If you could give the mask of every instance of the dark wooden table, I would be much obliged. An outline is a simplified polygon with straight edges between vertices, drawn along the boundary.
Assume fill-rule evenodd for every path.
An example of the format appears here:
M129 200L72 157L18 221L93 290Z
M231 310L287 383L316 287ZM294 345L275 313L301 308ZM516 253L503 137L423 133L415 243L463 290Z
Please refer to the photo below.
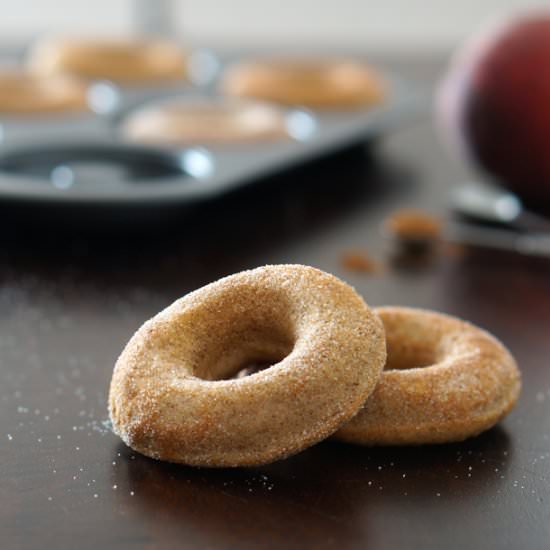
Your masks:
M428 118L386 139L371 158L360 149L292 173L189 212L172 212L171 222L142 221L140 231L122 232L106 224L101 234L89 235L75 227L37 218L37 212L3 210L0 256L0 545L1 549L174 548L483 548L548 548L550 544L550 262L528 260L512 255L483 251L441 256L428 265L389 270L378 276L348 272L341 266L342 253L351 248L364 248L380 259L388 258L387 246L378 235L379 222L397 206L420 206L445 215L449 187L467 175L444 155ZM223 275L267 263L308 263L339 275L354 285L370 304L403 304L433 308L470 319L499 336L515 354L523 372L524 387L519 405L499 427L462 444L416 448L369 449L326 442L288 460L265 467L233 470L203 470L159 463L131 452L107 428L106 397L113 364L124 343L141 323L176 298ZM434 81L440 64L406 62L393 65L430 83Z

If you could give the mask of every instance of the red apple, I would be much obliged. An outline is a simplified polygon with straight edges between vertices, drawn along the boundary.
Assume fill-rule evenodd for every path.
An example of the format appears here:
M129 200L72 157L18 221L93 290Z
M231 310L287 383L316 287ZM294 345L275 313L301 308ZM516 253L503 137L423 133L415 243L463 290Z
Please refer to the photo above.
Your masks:
M439 112L446 133L454 147L465 153L501 184L510 188L529 203L550 209L550 10L526 14L490 26L465 44L451 64L440 91Z

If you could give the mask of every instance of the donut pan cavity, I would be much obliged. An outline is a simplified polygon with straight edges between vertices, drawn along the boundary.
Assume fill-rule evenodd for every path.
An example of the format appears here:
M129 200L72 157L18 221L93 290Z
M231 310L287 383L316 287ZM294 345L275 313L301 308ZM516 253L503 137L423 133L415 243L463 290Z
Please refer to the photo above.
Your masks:
M0 199L4 202L65 205L114 206L138 204L143 206L182 205L195 203L220 196L234 189L261 182L265 178L373 139L400 125L424 108L425 96L411 83L380 71L389 88L388 96L382 104L373 107L343 111L314 111L297 107L289 108L285 116L286 138L229 144L194 144L190 146L149 146L130 143L123 135L121 127L129 113L138 107L181 97L193 101L218 97L218 79L224 66L220 62L218 72L208 82L200 84L137 89L119 89L105 82L94 88L94 102L103 99L104 103L88 114L35 118L2 117L0 121Z

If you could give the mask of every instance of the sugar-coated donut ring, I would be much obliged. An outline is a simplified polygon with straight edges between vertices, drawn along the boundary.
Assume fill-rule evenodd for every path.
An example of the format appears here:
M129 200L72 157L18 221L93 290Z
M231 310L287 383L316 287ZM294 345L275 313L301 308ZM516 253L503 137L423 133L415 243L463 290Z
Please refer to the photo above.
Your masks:
M9 114L40 114L79 111L87 110L87 85L81 81L71 77L59 76L43 77L13 68L0 69L0 113Z
M70 74L89 79L106 79L125 84L142 84L176 80L184 78L186 74L186 58L178 45L167 41L132 38L118 39L57 38L41 41L31 50L28 61L29 69L39 74Z
M262 102L235 99L217 100L197 99L193 100L179 98L161 102L141 108L128 116L123 125L122 129L125 136L132 141L147 143L175 145L203 143L214 144L223 144L261 141L281 139L288 137L286 125L286 110L280 107Z
M388 355L387 364L377 387L360 412L334 435L337 439L368 445L428 444L460 441L491 428L512 409L518 398L521 386L520 375L513 357L501 343L485 331L454 317L424 310L399 307L375 308L385 327Z
M227 70L222 81L222 90L228 95L251 97L291 105L301 105L313 108L327 109L352 108L376 104L382 101L386 93L384 84L379 76L364 63L346 60L341 61L333 60L266 59L237 64Z
M185 296L144 324L131 339L116 363L110 389L110 414L114 430L131 448L153 458L199 466L238 466L263 464L291 455L328 436L357 412L378 381L386 356L382 324L352 288L333 276L313 268L298 265L264 266L229 276ZM249 364L258 362L277 363L270 367L247 377L228 379Z

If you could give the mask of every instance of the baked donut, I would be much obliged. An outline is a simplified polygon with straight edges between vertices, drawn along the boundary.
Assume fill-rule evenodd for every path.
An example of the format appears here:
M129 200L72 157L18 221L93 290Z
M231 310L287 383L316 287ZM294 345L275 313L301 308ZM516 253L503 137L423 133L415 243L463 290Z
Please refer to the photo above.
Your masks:
M88 109L87 96L87 85L81 81L72 77L60 76L42 77L14 68L0 69L0 113L7 114L39 114L81 111Z
M224 467L259 465L289 456L330 435L357 412L378 381L386 356L382 324L353 289L335 277L313 268L299 265L264 266L230 276L188 294L144 324L131 339L117 361L110 386L109 407L114 431L134 450L153 458L192 465ZM274 365L249 376L233 378L244 366L267 362Z
M334 435L340 440L367 445L412 445L462 441L492 427L512 409L518 398L521 386L520 375L513 357L503 345L491 335L471 324L450 316L424 310L399 307L384 307L375 309L385 328L388 355L386 367L375 390L360 412Z
M346 60L324 60L266 59L236 64L227 70L222 81L222 91L229 95L251 97L291 105L298 105L321 109L341 109L367 106L381 102L386 94L386 87L379 76L364 63Z
M40 42L31 50L28 60L28 66L33 72L44 75L59 74L70 74L89 79L105 79L124 84L147 84L184 79L186 72L186 59L178 45L168 41L140 39L114 39L58 38Z
M122 127L123 134L132 141L147 143L174 145L181 145L201 143L220 144L283 139L288 136L286 125L286 110L276 106L261 102L235 99L215 100L177 98L141 108L128 116Z

